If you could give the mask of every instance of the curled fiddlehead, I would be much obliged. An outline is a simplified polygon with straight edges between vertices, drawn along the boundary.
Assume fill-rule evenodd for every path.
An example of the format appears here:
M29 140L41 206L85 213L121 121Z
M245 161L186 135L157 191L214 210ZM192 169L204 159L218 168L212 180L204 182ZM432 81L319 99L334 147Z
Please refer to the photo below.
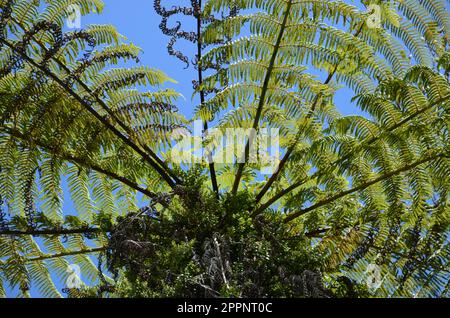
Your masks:
M169 55L174 56L186 64L186 68L190 67L189 66L189 58L180 51L176 50L174 47L176 43L179 39L184 39L190 42L194 43L198 40L198 35L194 32L188 32L181 30L182 25L180 21L177 21L175 27L168 27L168 19L173 16L178 14L182 14L186 16L199 16L200 12L200 7L197 1L193 0L191 2L191 7L174 6L170 9L165 8L161 4L161 0L154 0L154 8L158 15L162 16L162 20L159 26L160 30L166 35L171 37L167 47Z
M211 15L209 16L205 16L202 11L201 2L196 0L191 0L191 7L173 6L170 10L161 5L161 0L154 0L154 8L157 14L163 17L159 26L163 34L171 37L167 47L169 54L177 58L186 64L186 69L191 64L188 57L182 52L175 49L175 45L179 39L184 39L193 43L198 43L200 35L196 32L190 32L182 30L182 23L178 20L175 26L171 27L168 26L168 19L173 16L180 14L193 17L200 20L201 25L209 24L218 21L216 17ZM231 8L228 16L222 15L222 19L235 16L238 14L239 10L238 5ZM197 55L192 62L195 68L199 67L199 57ZM209 68L216 68L220 66L208 65L210 66L203 66L201 70L205 70ZM207 48L206 44L202 43L202 48Z

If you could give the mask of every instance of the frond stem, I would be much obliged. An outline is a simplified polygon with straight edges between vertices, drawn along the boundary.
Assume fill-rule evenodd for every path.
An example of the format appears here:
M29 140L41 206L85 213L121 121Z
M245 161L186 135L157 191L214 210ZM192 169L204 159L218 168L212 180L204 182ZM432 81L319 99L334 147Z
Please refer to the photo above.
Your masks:
M284 219L284 223L288 223L299 217L317 209L333 202L341 198L354 193L365 189L377 183L413 169L418 166L429 162L445 156L445 154L441 152L427 157L405 166L380 176L371 181L366 182L360 185L350 189L346 191L341 192L327 199L322 200L311 206L302 210L288 214Z
M62 159L77 164L86 168L91 169L107 176L118 181L143 194L150 198L154 198L158 195L150 191L141 187L136 183L132 181L125 177L121 176L114 172L109 171L95 164L87 162L85 159L81 158L65 153L61 153L57 151L57 150L41 141L35 140L31 140L25 136L25 135L14 129L7 128L6 131L12 136L20 139L27 142L33 143L51 153L55 154L60 155Z
M41 71L59 85L77 101L99 121L107 128L113 132L116 136L145 159L160 175L167 183L170 187L174 188L176 184L164 170L145 152L117 129L114 125L110 123L108 119L101 115L93 108L79 95L65 83L56 75L47 68L40 65L27 55L19 51L8 41L0 39L5 45L18 54L31 65Z
M8 230L0 231L0 235L17 236L24 236L28 235L35 236L59 236L79 234L90 234L105 233L110 232L99 228L80 228L78 229L57 229L35 230L29 230L25 231L15 230Z
M131 136L135 135L133 131L122 121L118 118L114 112L107 106L105 102L92 92L92 91L83 81L76 77L75 80L87 93L93 97L96 101L108 114L115 122ZM173 172L156 154L153 150L146 145L137 137L138 143L161 167L165 169L168 174L178 183L182 183L178 178ZM62 62L56 57L52 55L51 59L55 61L62 70L64 70L69 76L71 73L70 69ZM48 52L47 47L39 40L32 36L34 40L41 48L44 52ZM25 31L25 27L19 22L14 19L11 20L17 24L17 25ZM129 142L134 144L134 142L128 137ZM148 162L148 158L142 157Z
M291 144L279 164L277 169L273 175L269 179L261 191L257 195L255 200L257 205L269 190L272 185L278 178L280 174L284 168L288 160L294 151L298 142L299 136L302 132L299 130L296 135L295 141ZM306 117L307 120L311 118L313 115L322 95L323 94L318 94L315 98L313 103ZM328 85L336 74L342 59L334 66L333 71L331 71L322 85ZM354 35L354 37L358 37L361 33L363 29L364 21Z
M202 1L200 0L198 1L199 10L197 17L196 15L197 25L197 55L198 55L197 59L199 62L197 63L198 75L198 82L200 88L203 83L203 70L202 66L200 62L202 59L202 47L203 43L202 36L202 31L201 27L202 23ZM217 198L219 195L219 189L215 167L215 165L212 159L212 154L208 152L208 161L211 180L213 190L216 194ZM206 99L205 92L202 88L199 93L200 95L200 99L201 105L204 105ZM208 121L203 119L203 129L204 135L208 130Z
M362 149L366 145L372 144L381 138L387 133L389 133L403 126L420 115L449 99L450 99L450 94L444 97L403 119L403 120L384 131L377 136L364 140L353 150L344 156L333 162L330 166L337 166L341 163L347 160L358 151ZM254 212L253 216L256 216L269 207L284 196L298 188L307 182L316 178L320 176L322 172L320 169L311 176L297 182L286 188L275 195L260 207Z
M84 249L76 251L64 252L57 254L48 254L37 257L26 259L26 263L43 261L46 260L63 257L80 255L89 254L99 253L105 251L107 247L98 247L100 248L96 248Z
M244 158L243 162L238 165L238 170L236 174L232 190L232 194L235 195L238 191L244 168L248 159L250 150L251 143L253 143L255 136L255 132L259 125L260 118L266 101L266 96L272 73L278 53L286 28L287 23L290 13L292 5L293 5L292 0L288 0L286 9L285 9L283 21L280 27L280 31L274 47L268 67L263 84L260 97L258 106L255 117L253 123L252 130L250 134L249 139L246 144L244 152Z

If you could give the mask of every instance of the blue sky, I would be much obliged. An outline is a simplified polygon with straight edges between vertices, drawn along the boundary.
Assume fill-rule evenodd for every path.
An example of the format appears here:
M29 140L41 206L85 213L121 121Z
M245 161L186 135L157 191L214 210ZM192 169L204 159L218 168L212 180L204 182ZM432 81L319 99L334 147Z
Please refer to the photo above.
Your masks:
M105 0L106 5L104 11L101 15L92 15L82 18L82 28L90 24L111 24L115 25L119 32L125 36L129 41L142 48L143 52L140 58L141 64L162 70L167 74L178 82L177 84L169 84L167 87L173 88L185 96L185 99L180 99L177 105L180 110L185 116L190 117L194 108L199 103L197 99L192 100L192 80L196 78L196 71L191 67L188 69L184 69L184 63L167 54L167 45L169 38L163 34L159 29L161 19L156 13L153 8L153 0ZM344 89L337 94L336 101L340 111L346 115L359 113L356 107L349 102L353 94L348 90ZM179 41L176 47L193 57L195 49L191 43ZM66 214L74 214L74 208L70 201L70 197L66 186L64 186L65 198L64 210ZM181 5L185 2L189 4L189 1L173 1L167 0L165 3ZM17 291L7 290L8 296L13 297L17 296ZM34 297L39 296L39 293L33 288L31 292ZM62 284L58 283L57 286L60 290L63 288Z

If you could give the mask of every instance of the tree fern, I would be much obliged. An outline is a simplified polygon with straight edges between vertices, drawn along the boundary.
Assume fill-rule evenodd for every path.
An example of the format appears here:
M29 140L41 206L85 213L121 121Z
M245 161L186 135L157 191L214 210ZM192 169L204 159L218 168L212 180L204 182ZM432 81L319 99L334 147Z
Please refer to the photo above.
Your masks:
M175 82L161 71L143 66L121 67L124 62L140 64L140 49L127 41L112 26L92 25L81 31L62 32L69 5L78 5L83 15L103 10L101 0L54 0L40 1L2 0L0 20L0 297L8 284L27 298L33 285L46 297L62 297L49 273L55 274L62 281L68 280L70 264L78 264L89 286L65 289L70 297L113 295L124 296L223 296L246 297L275 296L328 297L333 296L448 297L448 235L450 168L449 121L449 46L450 18L445 0L362 1L290 0L192 0L190 5L169 7L160 0L154 1L154 8L161 17L160 30L169 37L167 52L195 71L193 90L200 103L192 106L194 118L202 121L201 145L221 151L209 133L213 123L223 134L230 128L254 128L242 149L222 148L236 163L215 163L211 153L203 163L168 163L173 150L173 136L189 123L177 110L178 92L162 88L165 82ZM273 174L265 177L258 174L263 164L250 162L253 134L269 128L279 129L281 154ZM336 95L343 86L354 92L353 104L366 115L342 116ZM63 211L64 182L76 209L76 217ZM186 30L180 22L171 25L171 19L179 14L194 20L194 31ZM196 53L192 57L177 49L180 40L190 41ZM367 281L375 270L377 286Z

